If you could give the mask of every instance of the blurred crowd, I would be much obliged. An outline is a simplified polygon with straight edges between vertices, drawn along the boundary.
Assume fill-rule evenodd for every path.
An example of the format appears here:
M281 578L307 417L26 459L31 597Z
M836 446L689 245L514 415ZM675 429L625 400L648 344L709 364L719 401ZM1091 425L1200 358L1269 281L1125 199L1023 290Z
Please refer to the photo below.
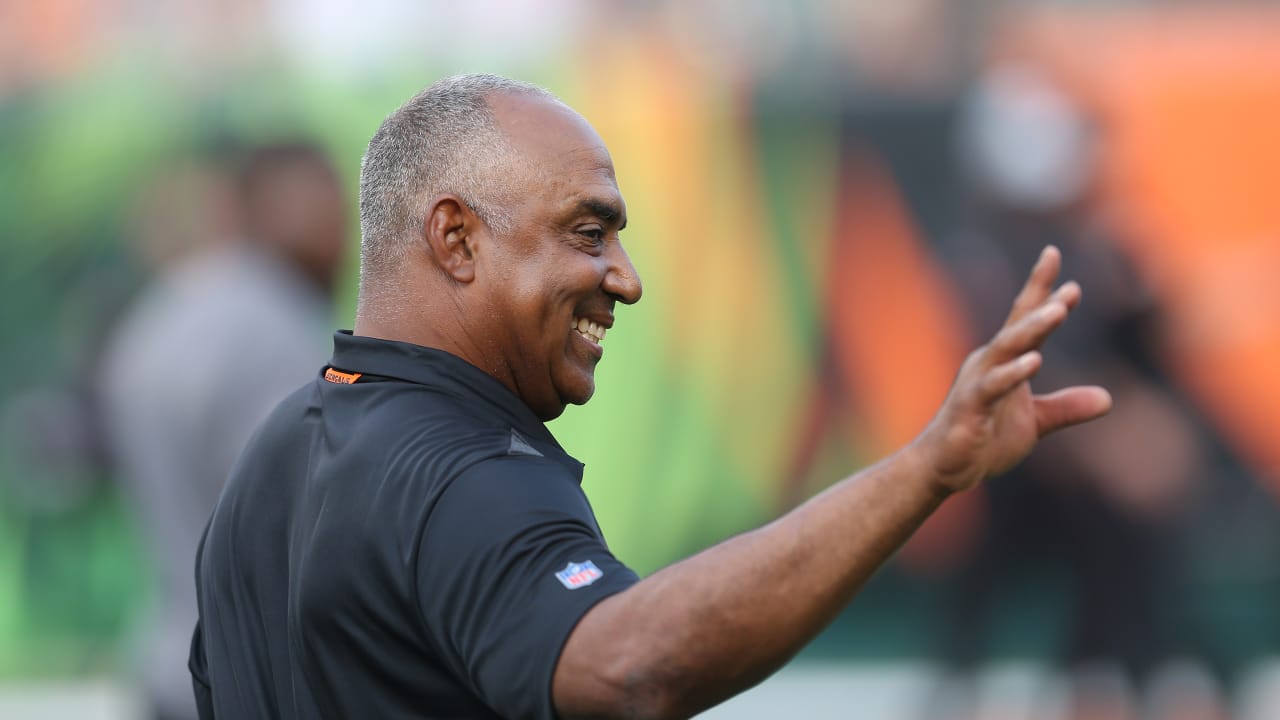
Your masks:
M974 675L993 660L1029 656L1062 672L1073 718L1251 719L1237 690L1253 667L1280 654L1280 445L1274 429L1280 421L1280 205L1270 195L1280 183L1280 13L1260 3L1143 3L893 2L551 2L540 12L483 1L451 18L474 35L501 39L487 55L453 34L423 51L405 29L455 11L442 4L377 2L349 23L336 3L233 2L220 14L177 2L162 21L138 19L154 4L122 1L51 6L0 1L0 48L0 234L5 237L0 316L7 324L0 393L0 675L122 673L138 686L155 718L192 717L185 660L194 613L191 561L200 532L238 450L276 402L315 375L328 357L331 331L350 322L355 276L354 172L363 142L406 91L449 71L494 70L545 83L597 123L612 149L634 220L628 243L652 291L610 339L636 338L602 368L602 397L559 426L567 447L587 447L589 491L613 547L649 570L785 510L833 480L910 439L937 406L965 352L992 334L1041 246L1055 243L1085 303L1046 348L1041 388L1084 382L1107 385L1117 402L1110 418L1051 438L1009 476L947 505L818 645L839 658L923 657L944 670L925 717L982 720ZM138 66L138 37L168 37L151 62L172 62L166 73Z

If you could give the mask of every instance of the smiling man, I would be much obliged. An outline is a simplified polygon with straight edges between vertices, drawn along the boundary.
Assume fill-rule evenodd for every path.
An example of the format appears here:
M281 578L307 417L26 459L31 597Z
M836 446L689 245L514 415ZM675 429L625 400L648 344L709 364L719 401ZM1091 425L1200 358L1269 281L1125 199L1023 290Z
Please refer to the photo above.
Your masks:
M561 448L542 423L589 399L616 306L640 300L641 282L618 239L627 217L607 149L587 121L541 89L494 76L446 78L423 91L386 119L370 143L361 174L362 267L355 331L336 335L333 359L314 382L287 399L260 429L234 470L196 557L200 615L189 661L204 718L528 718L687 717L752 685L780 666L832 619L876 568L946 497L1010 467L1046 432L1105 414L1111 400L1102 388L1081 387L1035 397L1027 382L1041 364L1037 348L1081 298L1074 282L1054 288L1060 258L1046 249L999 335L968 358L936 419L910 446L771 523L640 580L608 551L580 485L583 467Z
M470 137L456 137L457 151L485 153L454 169L461 177L408 193L397 186L420 166L460 164L461 158L425 158L418 164L404 145L446 143L452 138L433 137L421 126L432 121L409 106L387 121L373 141L363 170L362 201L365 240L361 299L354 333L441 349L486 371L522 400L543 421L559 416L567 403L584 404L594 392L594 368L604 352L600 342L613 321L615 303L635 303L641 295L640 279L617 238L627 219L609 153L595 131L580 116L543 91L496 79L471 78L440 84L435 93L487 82L496 88L470 100L478 105L456 120L481 124ZM403 227L382 231L384 216L408 220ZM425 151L449 154L450 147L431 148Z

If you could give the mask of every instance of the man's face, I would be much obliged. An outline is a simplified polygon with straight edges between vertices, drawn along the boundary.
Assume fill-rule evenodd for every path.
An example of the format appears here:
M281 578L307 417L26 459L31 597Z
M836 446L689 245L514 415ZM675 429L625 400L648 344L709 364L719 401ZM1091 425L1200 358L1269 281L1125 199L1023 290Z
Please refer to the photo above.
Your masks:
M567 108L540 98L504 95L489 99L499 123L514 146L527 172L518 172L509 204L510 233L494 232L477 257L477 280L486 284L493 359L505 367L493 368L542 420L559 416L567 403L583 404L594 394L594 369L602 356L604 331L613 325L615 303L633 304L641 295L640 279L619 241L619 232L626 223L625 206L617 186L610 155L598 135L582 118Z

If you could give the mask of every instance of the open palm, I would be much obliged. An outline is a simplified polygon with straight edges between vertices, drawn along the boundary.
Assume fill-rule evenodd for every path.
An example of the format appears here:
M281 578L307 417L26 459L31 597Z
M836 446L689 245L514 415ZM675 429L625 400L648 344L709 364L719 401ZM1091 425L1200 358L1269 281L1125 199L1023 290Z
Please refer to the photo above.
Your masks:
M1043 251L1017 298L1005 323L991 341L971 353L964 362L940 411L912 446L932 468L944 493L962 490L1010 468L1027 455L1040 437L1063 427L1100 417L1110 409L1112 399L1105 389L1094 386L1074 386L1041 396L1032 393L1029 382L1043 362L1038 349L1081 300L1081 288L1072 281L1053 289L1061 267L1061 254L1051 245Z

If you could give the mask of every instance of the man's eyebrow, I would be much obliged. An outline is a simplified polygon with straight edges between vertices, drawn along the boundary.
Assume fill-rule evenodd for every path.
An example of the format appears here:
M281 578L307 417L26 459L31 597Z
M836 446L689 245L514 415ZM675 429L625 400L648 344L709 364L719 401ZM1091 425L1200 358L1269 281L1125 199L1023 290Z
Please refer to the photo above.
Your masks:
M608 223L616 222L621 217L620 231L626 227L626 219L620 205L611 201L600 198L587 198L582 200L577 204L576 209L580 214L591 214Z

